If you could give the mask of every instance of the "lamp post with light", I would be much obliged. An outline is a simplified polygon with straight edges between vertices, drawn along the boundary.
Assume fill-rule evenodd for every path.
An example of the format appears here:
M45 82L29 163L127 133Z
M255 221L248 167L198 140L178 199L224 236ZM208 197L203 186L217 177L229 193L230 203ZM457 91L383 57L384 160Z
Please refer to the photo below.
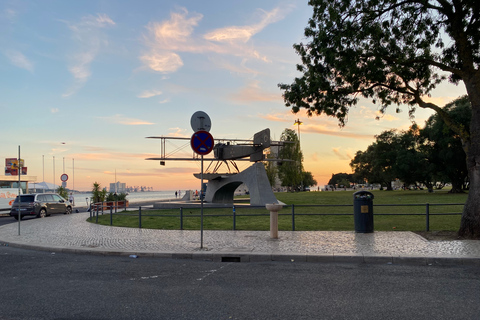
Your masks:
M295 123L293 124L298 126L298 130L299 144L300 146L300 125L304 123L298 119L294 122Z
M300 125L304 123L298 119L297 117L297 119L294 123L294 125L297 125L298 131L298 140L299 152L301 152L300 135ZM300 158L299 172L301 180L300 183L301 190L303 191L303 182L302 171L301 160Z

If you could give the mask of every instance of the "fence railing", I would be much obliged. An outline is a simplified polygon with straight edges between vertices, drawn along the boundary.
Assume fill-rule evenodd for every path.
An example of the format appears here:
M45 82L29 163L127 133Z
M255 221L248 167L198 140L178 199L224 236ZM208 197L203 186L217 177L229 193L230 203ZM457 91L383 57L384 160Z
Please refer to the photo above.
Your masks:
M183 231L185 219L190 218L200 217L200 214L184 214L184 210L192 210L192 208L168 208L156 209L137 207L130 207L129 211L120 211L116 209L126 209L122 207L109 206L107 211L104 206L90 206L90 220L94 219L97 224L99 215L110 214L110 225L113 225L113 215L138 216L138 227L142 229L142 218L149 217L166 217L179 219L179 229ZM373 216L425 216L425 230L430 232L430 216L444 216L461 215L461 212L451 212L431 213L431 207L462 206L463 209L463 203L437 204L426 204L373 204ZM303 216L353 216L353 204L343 205L286 205L279 214L279 216L290 216L291 222L291 230L296 231L296 217ZM225 207L220 208L204 207L204 217L228 217L232 218L232 229L237 230L237 218L242 217L269 216L269 213L264 206L240 206L242 207L231 206L229 213L211 213L218 210L225 211ZM387 213L377 213L378 208L394 208L414 207L424 207L423 212L409 213L401 212L402 209L391 210ZM173 211L178 210L178 214L162 214L156 212L165 210ZM238 208L242 211L256 209L255 213L237 213ZM315 210L325 209L330 208L327 212L315 212ZM338 212L349 207L348 212ZM155 209L156 213L151 212Z

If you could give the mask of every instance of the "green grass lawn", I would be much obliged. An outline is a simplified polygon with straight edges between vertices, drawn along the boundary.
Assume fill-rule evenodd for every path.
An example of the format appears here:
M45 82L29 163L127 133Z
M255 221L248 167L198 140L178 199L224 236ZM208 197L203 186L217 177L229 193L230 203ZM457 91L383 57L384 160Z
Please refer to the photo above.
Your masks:
M458 230L460 223L460 215L439 215L449 213L461 213L468 194L450 194L446 191L436 191L432 194L425 191L385 191L373 190L374 230L379 231L424 231L426 227L426 204L429 203L430 223L430 230L453 231ZM288 205L280 211L279 222L279 230L292 230L292 209L295 213L295 230L300 231L312 230L335 231L354 231L353 203L353 191L328 192L276 193L276 198ZM265 208L235 207L235 230L269 230L269 213ZM143 228L160 229L180 229L180 209L168 209L150 210L142 209L141 223ZM211 230L233 230L233 208L210 208L204 207L204 229ZM138 211L130 211L112 215L112 226L139 228L139 220ZM200 230L200 208L196 209L183 209L183 230ZM98 217L98 224L110 225L110 214L106 213Z

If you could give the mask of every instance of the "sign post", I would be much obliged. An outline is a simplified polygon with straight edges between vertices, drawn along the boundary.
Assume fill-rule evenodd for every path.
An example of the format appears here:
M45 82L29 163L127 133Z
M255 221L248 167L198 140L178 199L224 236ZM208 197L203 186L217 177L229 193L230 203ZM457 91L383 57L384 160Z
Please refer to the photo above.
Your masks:
M60 178L62 182L62 187L65 188L66 188L66 182L68 179L68 175L64 173L65 174L62 174Z
M191 146L194 152L195 152L201 156L201 186L200 190L201 208L201 241L200 248L203 249L203 208L204 196L205 196L203 188L203 156L209 154L213 149L214 144L214 140L211 134L209 133L211 126L210 118L206 113L201 111L198 111L192 115L191 122L192 129L196 132L191 136Z
M20 144L18 147L18 190L18 236L20 236L21 232L20 228L21 214L21 201L20 197L21 191L21 163L20 148Z

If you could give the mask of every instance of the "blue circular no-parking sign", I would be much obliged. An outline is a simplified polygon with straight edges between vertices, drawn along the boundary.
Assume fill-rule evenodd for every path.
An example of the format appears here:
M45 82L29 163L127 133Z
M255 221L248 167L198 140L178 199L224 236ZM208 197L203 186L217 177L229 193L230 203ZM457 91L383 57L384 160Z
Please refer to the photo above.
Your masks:
M200 155L206 155L210 153L213 149L214 145L214 141L213 137L209 132L205 131L197 131L192 135L191 140L191 146L194 152L195 152Z

